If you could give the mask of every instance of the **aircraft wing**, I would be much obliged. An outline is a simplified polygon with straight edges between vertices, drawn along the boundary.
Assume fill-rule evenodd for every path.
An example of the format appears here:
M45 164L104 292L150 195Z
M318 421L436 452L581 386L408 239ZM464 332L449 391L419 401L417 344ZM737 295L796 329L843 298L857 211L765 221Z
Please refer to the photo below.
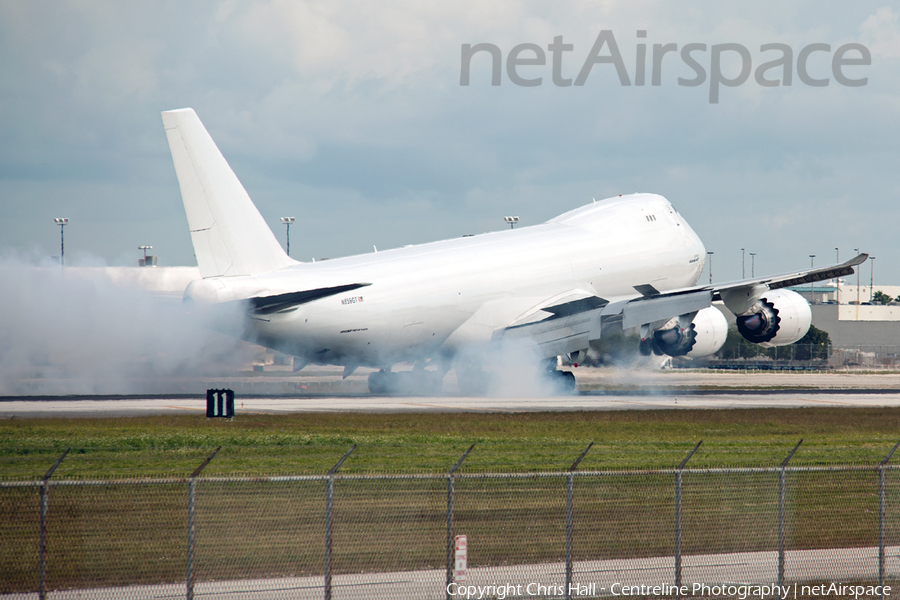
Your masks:
M572 291L560 297L556 297L527 312L506 328L495 331L493 335L493 342L513 342L536 346L542 356L551 357L586 348L591 340L599 336L599 314L610 304L608 300L579 291Z
M832 279L853 274L854 268L868 259L868 254L863 253L844 263L777 275L738 280L729 282L695 286L690 288L678 289L660 293L648 285L636 286L636 291L640 292L642 296L630 299L627 304L633 310L642 302L655 301L661 309L656 312L663 316L667 311L669 318L686 313L676 311L680 307L673 303L672 308L675 312L662 308L674 299L704 291L710 294L710 301L723 301L729 309L738 314L745 312L766 291ZM627 319L623 314L624 327L628 328L650 322L645 320L636 311L634 316L642 323L636 323L635 318Z
M860 265L868 259L868 254L862 253L850 260L840 264L773 276L742 280L705 287L714 288L717 300L719 295L738 289L763 285L771 289L776 289L827 280L852 274L855 272L854 267Z
M854 258L840 264L772 276L746 279L720 284L702 285L662 292L647 284L635 286L636 295L606 299L584 293L573 292L527 313L508 326L495 332L493 337L495 341L512 340L531 343L538 347L544 356L558 355L586 348L590 341L599 339L604 322L621 320L623 329L651 325L682 315L694 313L710 306L716 300L723 300L730 310L742 312L749 309L761 295L770 290L831 279L852 274L855 268L868 258L868 254L861 254Z

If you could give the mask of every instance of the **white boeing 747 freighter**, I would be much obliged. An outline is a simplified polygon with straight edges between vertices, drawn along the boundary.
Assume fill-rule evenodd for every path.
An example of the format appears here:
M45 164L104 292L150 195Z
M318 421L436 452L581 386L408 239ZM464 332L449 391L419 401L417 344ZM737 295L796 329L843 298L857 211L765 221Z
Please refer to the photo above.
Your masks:
M749 341L770 347L790 344L805 336L812 318L807 300L785 287L848 275L868 257L864 253L845 263L781 275L697 286L706 258L704 245L689 225L663 196L643 193L615 197L583 206L538 225L312 263L298 262L287 256L192 108L162 112L201 277L187 286L183 299L233 322L217 325L247 340L295 357L295 371L308 364L342 365L345 377L361 366L380 368L368 377L372 393L434 393L440 390L445 373L454 367L463 393L485 393L492 379L483 369L485 356L514 355L563 389L574 390L573 374L557 369L557 356L567 355L576 363L596 340L612 332L639 327L641 352L692 357L710 356L723 345L728 330L725 318L711 303L719 299L736 315L739 332ZM414 362L413 371L391 372L394 364Z

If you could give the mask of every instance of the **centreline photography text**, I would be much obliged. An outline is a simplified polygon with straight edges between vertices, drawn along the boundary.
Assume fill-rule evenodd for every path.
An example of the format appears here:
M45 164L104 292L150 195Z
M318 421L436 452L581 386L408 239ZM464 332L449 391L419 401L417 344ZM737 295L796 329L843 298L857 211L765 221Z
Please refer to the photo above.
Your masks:
M581 584L572 583L568 587L568 593L565 585L534 582L523 584L501 583L478 585L454 582L447 585L447 592L451 597L472 600L532 597L594 597L598 596L627 597L703 597L732 598L739 600L777 598L785 600L809 597L860 598L886 598L891 596L891 586L874 585L870 586L830 582L813 585L792 584L786 586L743 583L695 583L677 586L673 584L649 585L635 585L619 582L614 583L608 588L594 582Z

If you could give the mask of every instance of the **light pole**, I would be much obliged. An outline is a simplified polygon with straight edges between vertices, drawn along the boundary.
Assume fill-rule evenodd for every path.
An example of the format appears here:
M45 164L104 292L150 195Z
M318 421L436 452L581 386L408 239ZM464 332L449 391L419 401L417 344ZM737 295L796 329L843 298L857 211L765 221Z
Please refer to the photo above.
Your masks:
M814 305L815 303L814 290L814 281L812 281L811 284L811 301ZM814 259L817 255L808 255L811 259L811 269L815 268L814 267Z
M69 223L69 218L55 218L54 221L56 224L60 226L60 265L64 267L64 229L65 225Z
M286 225L286 254L290 257L290 246L289 233L290 225L295 222L295 217L281 217L281 222Z
M504 216L504 221L509 224L511 229L513 229L515 225L519 222L519 217L517 216L506 216L505 218Z
M751 257L751 277L755 277L755 259L756 253L748 253Z
M858 265L855 269L857 276L857 321L858 319L858 309L860 302L860 269ZM859 248L855 248L854 251L858 257L859 252Z
M712 255L715 253L711 251L707 251L707 254L709 258L709 280L710 286L712 283Z
M742 255L742 279L746 279L745 268L745 249L741 247Z
M142 245L137 248L143 251L143 262L140 263L140 266L148 266L147 263L147 250L153 249L152 245Z
M874 263L875 257L870 255L869 259L871 262L870 288L870 304L873 300L873 296L874 292L873 285L874 287Z
M839 277L835 278L837 293L836 291L838 305L840 303L840 285L841 281ZM835 247L836 255L836 264L840 264L839 255L839 248Z

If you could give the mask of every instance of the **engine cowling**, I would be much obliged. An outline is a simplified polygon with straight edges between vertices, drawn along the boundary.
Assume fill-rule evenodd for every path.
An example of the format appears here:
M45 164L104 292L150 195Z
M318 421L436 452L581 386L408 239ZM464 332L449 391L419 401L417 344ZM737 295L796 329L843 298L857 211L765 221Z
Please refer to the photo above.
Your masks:
M765 347L772 347L792 344L805 336L811 324L811 310L809 304L801 295L787 289L779 289L765 292L748 312L735 318L738 330L745 339Z
M727 322L723 314L716 307L709 307L699 311L692 321L689 327L683 329L678 325L677 320L673 327L658 330L653 333L653 340L655 348L660 352L672 356L684 356L690 358L699 358L713 354L721 348L726 340L728 327Z

